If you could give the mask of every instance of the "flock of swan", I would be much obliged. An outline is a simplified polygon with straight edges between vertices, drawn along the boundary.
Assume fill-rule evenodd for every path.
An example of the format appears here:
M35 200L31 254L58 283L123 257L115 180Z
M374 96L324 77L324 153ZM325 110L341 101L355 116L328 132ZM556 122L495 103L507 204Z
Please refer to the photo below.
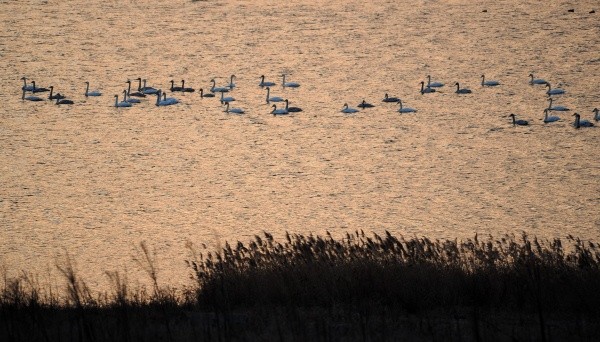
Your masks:
M138 84L136 90L132 92L132 80L126 80L127 88L123 90L123 96L121 102L118 95L114 95L114 107L120 108L129 107L142 102L140 99L150 96L156 96L155 106L168 106L178 104L179 100L173 97L167 97L166 91L147 85L146 79L137 78ZM56 105L67 105L75 103L59 93L54 93L54 86L46 88L36 86L35 81L27 82L27 78L23 76L22 101L43 101L47 100L54 101ZM211 85L207 92L199 88L200 98L218 98L224 108L224 112L234 114L244 114L244 109L230 107L230 103L236 100L233 96L225 95L234 89L236 76L232 74L229 79L229 83L218 87L214 78L210 80ZM266 104L272 104L270 113L274 115L284 115L294 112L301 112L302 108L289 106L289 100L282 97L271 95L271 87L276 86L275 82L267 81L264 75L260 75L258 86L266 90ZM550 112L563 112L571 110L563 106L553 106L553 100L552 96L564 94L565 90L552 87L550 83L543 79L535 78L533 74L529 74L529 84L533 86L545 86L549 104L544 110L544 124L559 121L560 117L550 114ZM441 82L432 81L429 74L426 81L420 81L420 95L435 93L437 89L446 86ZM399 107L396 112L403 113L417 113L416 109L404 106L402 100L398 97L390 96L386 93L382 99L383 103L397 103ZM175 85L175 81L171 79L169 91L173 93L192 93L197 91L193 88L185 86L185 80L181 80L181 86ZM592 122L581 118L580 113L573 113L575 119L573 123L574 128L591 127L595 126ZM486 80L485 75L481 75L481 87L494 87L502 85L498 80ZM103 96L99 90L90 90L90 82L85 82L86 87L84 93L85 97L92 97ZM471 94L473 90L461 87L459 82L454 82L455 94ZM286 75L283 73L281 86L285 88L296 88L301 86L298 82L286 82ZM527 126L529 122L521 119L517 119L515 114L510 114L513 126ZM359 112L359 109L350 107L346 102L341 109L341 113L350 114ZM45 99L34 95L27 96L27 92L35 93L49 92L49 96ZM356 107L364 109L376 106L363 100ZM600 121L600 114L597 107L592 112L594 121ZM285 107L278 108L276 103L285 102Z

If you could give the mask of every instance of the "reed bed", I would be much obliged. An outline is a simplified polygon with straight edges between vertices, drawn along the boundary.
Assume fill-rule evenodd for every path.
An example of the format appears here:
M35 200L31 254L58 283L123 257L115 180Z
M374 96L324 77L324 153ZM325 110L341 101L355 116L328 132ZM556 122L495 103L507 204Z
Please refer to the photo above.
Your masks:
M143 243L138 261L153 282L151 288L130 289L124 276L116 272L106 272L113 285L112 293L92 294L73 269L69 259L58 268L66 281L65 293L59 294L42 290L32 275L25 273L18 277L5 280L0 296L0 340L144 340L211 341L234 340L393 340L397 339L428 340L440 338L447 340L588 340L600 337L600 252L598 245L570 236L565 239L541 240L524 235L482 239L477 236L463 241L397 237L387 232L382 236L358 231L338 239L328 233L324 236L288 234L279 242L266 232L249 243L226 244L220 251L197 252L186 262L190 267L196 287L183 290L159 285L153 256Z

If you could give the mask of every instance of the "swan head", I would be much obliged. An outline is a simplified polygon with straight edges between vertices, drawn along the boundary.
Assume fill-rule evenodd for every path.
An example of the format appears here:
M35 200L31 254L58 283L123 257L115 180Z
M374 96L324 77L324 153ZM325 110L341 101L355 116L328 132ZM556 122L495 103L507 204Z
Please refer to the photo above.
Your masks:
M515 116L516 115L511 113L511 114L507 116L510 117L514 118Z
M599 111L599 109L598 108L594 108L592 111L592 112L597 114Z
M580 116L580 114L576 113L575 113L571 116L576 116L574 117L579 118Z

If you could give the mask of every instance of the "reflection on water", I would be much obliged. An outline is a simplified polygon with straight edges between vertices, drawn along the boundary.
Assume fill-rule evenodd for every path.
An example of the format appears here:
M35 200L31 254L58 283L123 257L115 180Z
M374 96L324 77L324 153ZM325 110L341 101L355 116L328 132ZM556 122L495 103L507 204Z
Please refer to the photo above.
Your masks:
M136 244L143 240L156 248L164 281L185 282L186 242L245 241L264 229L277 235L286 231L340 234L357 229L446 238L525 231L545 238L572 234L598 241L600 224L598 211L600 166L596 152L598 128L575 130L570 126L574 110L589 120L598 102L600 23L597 15L588 13L595 1L578 1L575 13L567 12L567 2L559 1L539 6L537 2L506 1L474 4L468 1L379 1L281 2L265 1L75 2L0 2L2 73L0 144L1 148L0 233L2 262L12 270L25 269L44 273L67 250L92 286L105 282L104 270L137 268L132 262ZM171 78L192 88L208 90L214 77L218 86L225 86L235 73L234 105L247 111L242 115L225 114L217 98L201 98L198 93L170 94L181 102L174 106L156 107L153 95L131 108L114 108L114 94L122 95L127 79L146 78L148 85L168 90ZM69 96L76 104L67 106L21 101L22 75ZM568 91L553 103L573 108L571 112L555 112L562 120L545 125L542 121L547 103L544 86L529 86L530 72ZM261 75L276 83L270 95L285 98L304 112L283 116L270 116L271 106L265 103L266 90L258 87ZM421 95L418 88L427 75L447 84L434 93ZM418 109L417 114L398 114L398 104L381 102L385 93L402 98L404 106ZM363 99L376 106L348 116L340 112L344 102L355 108ZM84 97L86 80L103 93L101 97ZM511 127L510 112L531 123L526 127ZM481 87L481 74L502 84L496 87ZM455 95L455 81L474 91L468 95ZM290 81L301 83L300 88L281 88L282 74Z

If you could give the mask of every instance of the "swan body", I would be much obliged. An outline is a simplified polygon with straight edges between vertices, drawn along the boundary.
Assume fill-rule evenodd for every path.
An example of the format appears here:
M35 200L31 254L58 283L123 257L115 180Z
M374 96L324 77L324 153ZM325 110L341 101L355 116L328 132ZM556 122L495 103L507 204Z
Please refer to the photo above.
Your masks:
M296 88L300 86L300 84L295 82L286 82L285 79L286 75L284 74L281 76L283 77L282 84L283 87L287 87Z
M51 86L49 87L50 91L48 99L51 100L60 99L64 99L65 97L66 96L59 94L61 93L53 94L53 86Z
M265 77L266 76L262 75L260 77L261 80L259 84L260 87L267 87L274 86L277 85L273 82L265 81Z
M128 87L127 91L129 95L127 96L140 97L146 97L146 95L139 91L131 93L131 80L127 80Z
M180 91L185 92L195 92L195 89L190 87L185 87L185 80L180 81L182 82L182 87L181 85L182 90Z
M226 107L225 112L228 113L239 114L243 114L244 112L244 110L240 108L230 108L229 106L229 102L225 102Z
M444 85L443 83L439 82L431 82L431 76L429 75L427 75L428 82L427 83L427 88L432 88L443 87Z
M389 97L387 93L386 92L382 101L387 103L394 102L398 102L401 100L397 97Z
M175 86L174 85L174 80L172 80L170 81L171 85L170 90L172 92L180 91L183 91L183 87ZM182 80L182 84L183 86L183 82Z
M551 85L550 83L546 83L546 87L548 88L547 95L558 95L563 94L566 92L562 89L552 89Z
M368 103L363 99L361 103L357 105L357 107L362 108L370 108L374 107L374 105L369 103Z
M570 109L566 107L560 106L552 106L553 99L550 96L548 99L549 103L549 107L547 109L550 111L569 111Z
M574 113L573 116L575 116L575 121L573 124L573 126L577 129L578 129L582 127L592 127L595 125L591 122L586 120L582 120L581 121L580 116L578 113Z
M544 109L544 117L543 122L545 123L549 123L558 121L561 119L557 116L548 116L549 109Z
M233 89L236 85L235 86L234 80L236 77L236 76L232 74L230 77L230 82L228 86L226 86L230 89Z
M288 114L288 111L285 109L277 109L276 103L272 105L273 110L271 112L274 116L277 115L283 115Z
M214 93L215 92L228 92L230 89L226 87L216 87L216 83L215 79L211 79L212 85L210 89L210 91Z
M138 103L142 103L141 102L140 100L135 98L131 98L128 91L126 90L124 90L124 101L125 101L132 104Z
M510 114L509 117L512 117L513 125L513 126L517 126L517 125L521 126L525 126L529 125L528 121L524 120L517 120L515 114Z
M22 96L22 100L25 101L25 100L30 101L36 102L39 101L45 101L41 98L36 96L25 96L26 90L23 89Z
M35 81L31 81L33 89L31 90L33 93L44 92L49 91L49 89L41 87L40 88L36 87Z
M354 108L348 107L348 105L349 104L345 103L341 111L343 113L347 113L347 114L351 113L355 113L359 111L359 110Z
M156 106L167 106L172 105L178 103L173 101L169 99L168 100L166 99L165 100L161 99L161 95L162 91L161 90L157 90L156 96L157 94ZM165 98L166 98L166 94L165 93ZM177 101L174 99L173 99L173 100Z
M436 92L436 90L432 88L428 87L424 87L424 82L422 81L419 83L421 84L421 88L420 92L421 94L430 93Z
M161 94L163 95L163 101L168 102L171 104L176 104L180 102L177 99L173 98L167 98L167 96L166 92Z
M473 92L469 89L465 88L461 89L460 86L460 85L457 81L455 84L457 88L457 91L456 89L455 93L460 94L469 94Z
M266 103L275 102L282 102L284 101L283 98L279 97L270 97L270 87L267 86L266 89L267 90Z
M596 108L592 111L594 114L594 120L598 122L599 120L600 122L600 117L599 110L600 109Z
M224 93L222 91L221 94L221 99L220 97L221 104L228 103L236 100L235 99L235 98L230 96L226 97L224 97Z
M138 90L147 95L153 95L158 93L159 91L158 89L148 86L146 86L146 84L147 80L145 79L138 78L139 82ZM143 82L143 86L141 86L141 82Z
M289 103L288 99L285 99L286 106L285 109L289 112L301 112L302 110L301 108L297 107L289 107Z
M529 74L529 76L531 79L529 82L530 85L546 85L548 82L542 79L535 79L533 74Z
M100 92L96 90L97 91L89 91L89 83L90 82L86 81L86 88L85 95L86 97L91 96L101 96L101 94Z
M115 101L115 107L119 108L124 107L132 107L132 104L124 100L124 101L119 102L118 99L118 95L114 95Z
M200 95L202 98L207 97L215 97L215 94L213 93L204 93L203 89L201 87L200 89Z
M22 87L22 90L27 91L33 91L34 87L33 85L27 85L27 78L25 77L20 78L23 80L24 84Z
M75 103L71 100L65 99L56 99L56 103L54 104L58 105L62 105L65 104L70 105Z
M485 81L485 75L481 75L482 80L481 84L482 86L486 86L491 87L500 85L500 82L498 81L493 80Z
M407 107L403 107L402 101L399 101L399 104L400 108L398 110L399 113L413 113L417 112L417 110L412 108Z

